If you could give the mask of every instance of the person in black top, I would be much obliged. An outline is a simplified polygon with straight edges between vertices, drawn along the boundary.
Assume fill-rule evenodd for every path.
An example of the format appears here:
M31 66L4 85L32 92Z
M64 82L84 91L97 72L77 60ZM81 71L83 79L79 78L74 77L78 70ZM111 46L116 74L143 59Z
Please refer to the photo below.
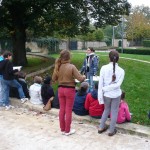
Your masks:
M44 82L41 88L41 95L44 106L43 109L47 111L51 109L51 104L54 98L54 92L52 87L51 86L51 78L52 77L48 76L44 79Z
M3 79L4 83L6 86L6 90L4 91L5 97L4 103L7 111L8 110L11 108L11 107L9 99L9 91L11 86L14 87L16 87L18 90L19 96L21 100L21 102L22 104L28 100L29 99L25 97L22 87L15 78L15 73L16 73L21 70L16 69L13 69L13 63L11 61L12 57L12 53L10 52L6 52L8 51L4 52L3 56L4 58L4 60L0 62L0 66L3 66L2 71Z

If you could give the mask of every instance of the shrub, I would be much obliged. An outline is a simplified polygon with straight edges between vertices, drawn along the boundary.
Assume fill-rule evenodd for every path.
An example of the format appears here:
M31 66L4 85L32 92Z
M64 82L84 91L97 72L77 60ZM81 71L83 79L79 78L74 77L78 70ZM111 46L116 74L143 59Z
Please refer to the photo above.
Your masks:
M133 54L146 55L150 55L150 47L149 49L141 48L134 49L132 48L123 48L123 53L129 54ZM121 48L117 48L116 50L120 53L121 53Z
M150 47L150 40L143 40L143 46L146 47Z

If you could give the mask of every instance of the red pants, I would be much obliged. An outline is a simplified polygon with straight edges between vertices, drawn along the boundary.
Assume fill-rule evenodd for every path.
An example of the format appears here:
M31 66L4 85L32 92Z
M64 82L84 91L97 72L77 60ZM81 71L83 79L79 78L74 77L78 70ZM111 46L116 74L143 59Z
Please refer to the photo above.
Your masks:
M58 96L60 105L59 118L60 125L61 131L63 131L67 133L70 132L70 128L72 120L72 110L74 102L75 94L75 89L73 88L59 87L58 90Z

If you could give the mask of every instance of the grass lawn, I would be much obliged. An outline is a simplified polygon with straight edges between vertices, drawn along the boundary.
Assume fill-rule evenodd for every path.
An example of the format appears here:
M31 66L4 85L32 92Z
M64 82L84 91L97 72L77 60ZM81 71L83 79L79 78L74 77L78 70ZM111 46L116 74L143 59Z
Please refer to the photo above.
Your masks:
M149 63L145 63L132 60L128 60L121 57L130 58L138 59L148 61L150 62L150 56L141 55L125 54L120 54L120 57L119 64L125 71L125 77L124 81L122 85L122 91L123 89L126 93L126 101L127 101L131 112L133 113L132 120L133 123L145 125L150 126L150 121L147 116L147 113L150 109L150 93L149 95L150 89L150 65ZM82 65L84 57L85 57L85 52L79 51L72 51L72 57L71 62L76 65L77 68L80 69ZM104 52L96 52L98 53L96 54L100 56L100 69L101 67L101 66L107 64L109 60L108 57L108 53ZM59 55L55 54L51 56L56 58Z

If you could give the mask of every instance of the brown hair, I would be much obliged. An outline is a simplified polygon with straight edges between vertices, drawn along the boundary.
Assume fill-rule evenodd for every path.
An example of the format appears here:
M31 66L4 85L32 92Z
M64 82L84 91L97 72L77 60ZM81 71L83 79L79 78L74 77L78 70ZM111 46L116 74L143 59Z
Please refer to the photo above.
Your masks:
M111 62L113 62L113 69L112 82L116 80L115 69L115 65L117 61L118 63L119 58L119 54L116 50L112 50L111 52L110 50L109 57Z
M92 51L90 52L95 52L95 49L94 51L93 47L87 47Z
M67 62L69 62L71 57L70 51L68 50L63 50L60 52L60 56L57 60L56 58L54 71L58 76L59 69L62 63Z
M38 76L35 76L34 79L34 83L36 83L41 84L42 82L42 77Z

